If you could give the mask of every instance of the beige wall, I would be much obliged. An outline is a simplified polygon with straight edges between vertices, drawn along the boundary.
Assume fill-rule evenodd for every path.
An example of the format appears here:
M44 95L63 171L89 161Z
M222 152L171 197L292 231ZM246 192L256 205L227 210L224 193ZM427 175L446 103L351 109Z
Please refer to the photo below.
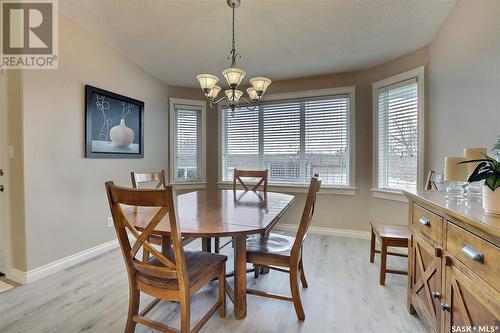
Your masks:
M24 164L23 141L22 92L22 73L18 70L9 70L7 73L7 92L9 135L9 145L13 147L14 155L10 162L9 168L10 174L10 190L11 218L10 216L11 230L12 264L14 268L24 271L27 269L26 236L24 194Z
M26 255L27 263L23 262L21 253L15 257L14 266L22 270L29 270L115 239L114 229L106 227L106 219L110 214L103 183L108 179L126 185L130 184L129 174L131 170L142 171L168 168L168 87L148 74L140 67L64 15L59 16L59 69L51 71L24 71L22 77L24 175ZM85 127L84 96L85 83L137 99L145 101L144 159L85 159L84 154Z
M461 156L463 147L492 147L500 133L500 1L461 1L456 6L429 47L430 65L430 99L428 125L428 169L443 171L444 156Z

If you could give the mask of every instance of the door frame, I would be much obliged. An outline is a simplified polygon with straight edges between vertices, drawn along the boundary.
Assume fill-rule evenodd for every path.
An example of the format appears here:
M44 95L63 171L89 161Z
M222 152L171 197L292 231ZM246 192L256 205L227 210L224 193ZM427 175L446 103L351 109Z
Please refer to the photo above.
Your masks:
M5 231L5 233L0 240L0 250L5 251L5 259L0 258L0 272L7 276L11 269L12 259L11 222L10 187L10 174L9 170L10 158L9 154L10 146L9 148L8 104L7 100L8 98L7 88L8 82L7 77L8 71L0 68L0 134L2 137L0 141L0 153L4 156L0 156L0 160L5 163L2 167L4 172L3 176L0 176L1 182L4 186L4 192L1 193L3 204L6 207L0 217L0 230Z

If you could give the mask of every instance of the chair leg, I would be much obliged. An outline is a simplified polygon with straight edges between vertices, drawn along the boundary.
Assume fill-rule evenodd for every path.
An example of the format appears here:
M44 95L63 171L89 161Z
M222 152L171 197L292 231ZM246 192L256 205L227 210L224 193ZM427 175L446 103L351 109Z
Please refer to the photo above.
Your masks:
M202 238L202 251L205 252L211 252L211 238Z
M125 329L125 333L132 333L136 330L135 329L137 323L132 320L133 316L138 314L140 298L140 291L134 288L130 290L129 303L129 308L126 325Z
M215 253L220 253L220 239L219 237L215 237L214 240L214 247L215 249L214 248Z
M375 235L373 231L373 228L371 228L371 237L370 254L370 263L372 263L374 262L375 252Z
M143 256L142 260L143 262L147 262L149 259L149 252L148 250L144 248L143 251Z
M308 284L306 279L304 271L302 257L299 262L300 275L300 279L303 287L306 288L308 288Z
M181 323L181 333L189 333L190 331L190 305L189 298L185 299L180 300Z
M381 258L380 277L380 285L385 285L386 270L387 258L387 241L383 239L382 238L381 245Z
M255 264L253 265L254 271L254 278L258 278L259 277L259 273L261 268L261 266Z
M226 271L225 267L225 263L222 263L220 270L218 282L219 282L219 298L221 302L221 304L219 308L219 313L220 317L224 318L226 315L226 304L225 279Z
M292 297L293 302L297 316L299 320L305 320L305 316L304 311L301 300L300 295L298 284L298 265L293 265L290 269L290 285Z

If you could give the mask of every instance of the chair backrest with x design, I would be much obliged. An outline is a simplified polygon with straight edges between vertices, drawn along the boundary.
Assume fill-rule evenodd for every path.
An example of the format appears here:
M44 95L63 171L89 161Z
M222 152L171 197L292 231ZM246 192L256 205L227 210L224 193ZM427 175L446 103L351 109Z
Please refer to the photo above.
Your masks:
M263 191L266 192L267 190L269 169L261 170L241 170L234 168L233 185L233 190L236 190L237 180L241 184L246 191L252 190L253 191L257 191L260 186L263 185ZM250 189L247 185L242 178L257 178L258 182Z
M122 252L125 260L130 281L134 281L137 272L153 277L178 280L179 290L185 291L189 284L184 254L178 220L175 208L175 194L171 185L159 190L151 189L130 189L117 186L112 182L106 182L106 189L116 231ZM173 256L166 256L154 248L148 240L155 228L164 218L168 218L173 248ZM137 230L127 217L123 209L123 205L142 207L158 208L157 212L142 231ZM141 248L145 248L151 254L152 258L146 260L137 254ZM136 240L132 245L127 234L127 229Z
M316 197L321 187L321 181L318 174L314 174L314 175L311 179L305 204L304 208L299 225L299 228L296 235L294 244L292 248L292 256L296 255L298 259L301 248L314 214L316 201Z
M426 184L426 190L439 190L438 187L437 183L442 182L443 180L443 175L432 170L430 171L429 171Z
M131 172L131 176L132 184L133 188L149 188L160 189L165 188L168 184L165 169L158 172L140 173L135 172Z

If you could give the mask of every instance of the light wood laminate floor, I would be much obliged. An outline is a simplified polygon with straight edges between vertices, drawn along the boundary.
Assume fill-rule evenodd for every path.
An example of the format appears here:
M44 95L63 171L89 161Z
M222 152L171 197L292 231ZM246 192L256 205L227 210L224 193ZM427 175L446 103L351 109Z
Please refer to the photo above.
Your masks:
M380 256L376 255L376 264L369 264L369 241L329 236L309 235L305 242L304 263L309 288L301 290L306 317L304 323L297 320L292 303L279 301L248 295L248 317L242 321L234 319L232 303L228 300L228 314L225 319L214 315L203 328L201 332L342 332L411 333L426 332L417 316L411 315L406 311L406 276L388 275L385 287L378 285ZM21 332L26 333L57 332L65 333L80 332L123 332L128 302L128 290L124 264L120 253L117 249L26 286L20 286L0 294L0 333ZM273 271L254 280L253 274L248 274L248 286L285 294L289 293L288 275ZM197 321L215 299L217 294L215 282L199 292L193 299L191 321ZM150 314L154 319L178 327L179 307L175 304L163 302ZM389 265L406 270L406 258L388 257ZM231 246L227 246L223 251L229 255L228 270L232 267ZM152 330L139 325L136 332L152 332ZM199 243L195 242L188 247L200 248Z

